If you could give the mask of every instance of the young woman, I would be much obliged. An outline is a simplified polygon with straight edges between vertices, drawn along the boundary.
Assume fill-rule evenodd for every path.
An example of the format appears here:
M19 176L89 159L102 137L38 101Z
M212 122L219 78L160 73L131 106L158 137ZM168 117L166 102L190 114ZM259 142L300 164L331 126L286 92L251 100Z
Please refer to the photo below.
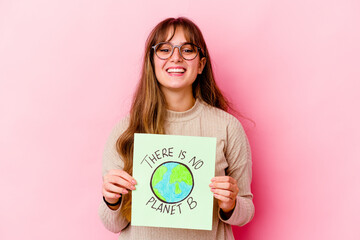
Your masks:
M254 208L250 186L252 173L251 153L247 138L241 125L238 120L227 112L228 104L215 83L209 53L202 35L198 27L189 19L181 17L176 19L172 18L165 19L154 28L147 39L141 79L134 96L133 102L129 116L120 121L113 130L107 142L103 157L103 198L99 210L100 217L106 228L113 232L121 232L119 239L194 239L198 240L203 239L234 239L232 232L231 225L242 226L249 222L254 214ZM215 178L209 180L209 191L212 191L215 199L214 203L212 231L131 226L131 190L136 189L136 180L132 176L132 160L134 133L146 133L197 136L216 137L217 141Z

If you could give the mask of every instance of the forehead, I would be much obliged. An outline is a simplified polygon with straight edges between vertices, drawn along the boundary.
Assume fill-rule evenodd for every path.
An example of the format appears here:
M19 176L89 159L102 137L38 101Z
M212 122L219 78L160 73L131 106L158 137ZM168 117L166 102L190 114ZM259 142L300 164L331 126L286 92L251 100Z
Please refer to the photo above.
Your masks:
M159 40L159 42L165 41L168 42L192 42L191 39L189 32L185 30L182 26L176 26L178 27L173 26L169 26L168 29L166 29L162 35Z

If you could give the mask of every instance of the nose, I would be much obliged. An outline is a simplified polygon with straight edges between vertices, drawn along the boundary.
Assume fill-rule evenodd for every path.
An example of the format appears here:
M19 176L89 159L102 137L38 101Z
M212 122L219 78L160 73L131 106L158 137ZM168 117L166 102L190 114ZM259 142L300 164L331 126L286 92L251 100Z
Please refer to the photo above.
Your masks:
M180 47L174 47L173 53L171 57L171 61L177 62L182 60L182 58L180 52Z

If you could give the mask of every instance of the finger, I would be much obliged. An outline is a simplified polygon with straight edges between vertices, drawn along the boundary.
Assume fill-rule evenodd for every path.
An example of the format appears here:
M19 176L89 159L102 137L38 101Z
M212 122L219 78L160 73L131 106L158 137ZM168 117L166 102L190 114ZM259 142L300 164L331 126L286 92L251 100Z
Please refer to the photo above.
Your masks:
M216 194L214 194L214 198L215 198L223 202L228 203L232 201L234 201L230 198L222 195Z
M103 196L107 199L109 199L114 200L114 201L119 199L121 197L121 193L119 192L113 192L107 189L103 186L102 191Z
M128 181L134 185L137 184L136 180L130 175L126 172L120 169L114 169L109 171L109 175L111 175L118 176Z
M113 169L111 170L110 170L108 174L111 175L113 175L118 176L124 179L125 179L135 185L136 184L137 184L136 180L133 177L123 170L119 169Z
M236 198L236 194L234 192L226 190L218 189L213 189L212 187L211 191L215 194L213 195L217 195L222 196L228 198L232 200Z
M122 196L118 193L111 192L104 190L103 189L102 193L105 198L108 199L116 200L120 198Z
M127 190L123 188L118 186L111 183L104 183L104 189L109 192L121 194L127 194L128 192Z
M235 179L229 176L220 176L216 177L213 177L211 180L211 182L228 182L234 184L236 184L237 183Z
M129 190L134 190L136 189L134 185L125 179L118 176L108 176L110 177L106 180L111 183L119 186L123 188L125 188Z
M208 185L212 188L219 189L221 189L235 191L236 191L237 187L238 186L231 183L227 182L214 182Z

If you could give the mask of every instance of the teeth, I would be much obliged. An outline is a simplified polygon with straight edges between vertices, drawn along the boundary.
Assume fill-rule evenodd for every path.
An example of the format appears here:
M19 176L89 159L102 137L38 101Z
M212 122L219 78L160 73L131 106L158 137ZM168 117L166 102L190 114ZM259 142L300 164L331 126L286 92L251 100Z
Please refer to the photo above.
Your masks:
M185 72L185 70L180 68L171 68L166 71L168 72L177 72L175 73L181 72Z

